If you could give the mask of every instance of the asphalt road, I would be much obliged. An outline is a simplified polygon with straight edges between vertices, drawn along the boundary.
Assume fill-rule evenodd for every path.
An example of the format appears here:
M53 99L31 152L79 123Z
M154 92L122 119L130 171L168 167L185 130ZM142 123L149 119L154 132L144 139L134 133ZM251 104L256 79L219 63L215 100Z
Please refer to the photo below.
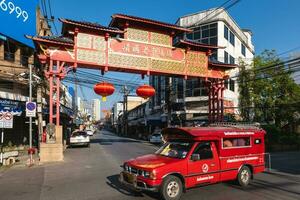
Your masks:
M125 138L118 137L107 131L102 131L102 133L94 136L90 148L72 148L66 150L64 162L32 167L33 168L16 167L0 172L0 200L9 200L89 200L140 199L158 199L157 195L149 193L145 194L137 194L121 186L118 181L118 175L121 170L120 166L124 160L137 156L153 152L158 148L148 143ZM244 190L235 185L228 183L221 183L198 188L190 190L182 196L182 200L202 199L219 200L269 199L273 200L280 199L300 199L300 178L298 173L299 165L292 175L263 173L255 176L255 179L249 187ZM284 166L287 161L288 157L284 160L278 161L274 164ZM283 167L286 173L288 168Z

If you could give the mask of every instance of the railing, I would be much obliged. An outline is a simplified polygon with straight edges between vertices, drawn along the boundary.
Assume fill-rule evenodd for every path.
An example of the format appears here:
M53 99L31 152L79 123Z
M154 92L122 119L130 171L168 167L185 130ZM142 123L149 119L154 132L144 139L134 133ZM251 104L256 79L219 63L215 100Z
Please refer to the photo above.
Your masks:
M238 123L232 122L216 122L218 123L213 123L208 126L215 127L220 127L218 126L225 127L242 128L249 128L256 129L260 129L260 125L259 123L237 122Z

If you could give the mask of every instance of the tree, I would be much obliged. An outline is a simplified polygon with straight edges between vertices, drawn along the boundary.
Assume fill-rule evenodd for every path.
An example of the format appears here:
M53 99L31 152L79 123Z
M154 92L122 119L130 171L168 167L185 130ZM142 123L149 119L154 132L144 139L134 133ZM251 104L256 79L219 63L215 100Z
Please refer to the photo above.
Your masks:
M250 121L251 119L251 108L250 106L252 105L251 94L251 81L248 81L252 79L251 78L252 71L249 69L246 68L250 66L245 65L247 64L241 60L240 59L239 64L240 70L238 79L239 87L239 102L240 114L244 121Z
M254 115L253 120L260 122L273 123L280 128L288 124L296 123L295 116L296 113L300 113L300 88L291 77L292 70L290 70L278 56L274 50L265 50L262 54L254 58L252 66L248 66L241 62L240 73L238 78L240 95L239 99L242 118L249 121L251 113Z

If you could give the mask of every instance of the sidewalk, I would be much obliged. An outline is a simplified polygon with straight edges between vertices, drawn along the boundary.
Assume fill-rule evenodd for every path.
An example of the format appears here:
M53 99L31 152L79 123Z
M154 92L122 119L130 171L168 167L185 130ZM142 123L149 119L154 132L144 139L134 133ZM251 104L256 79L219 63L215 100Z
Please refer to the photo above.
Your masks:
M288 175L300 178L300 151L294 151L290 152L277 152L271 153L271 169L270 173L276 173L282 175Z

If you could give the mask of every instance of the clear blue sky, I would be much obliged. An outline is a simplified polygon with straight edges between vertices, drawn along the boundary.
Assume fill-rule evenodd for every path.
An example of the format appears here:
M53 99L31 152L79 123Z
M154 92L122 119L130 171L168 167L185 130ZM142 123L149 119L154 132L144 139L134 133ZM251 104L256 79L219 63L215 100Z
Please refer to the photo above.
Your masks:
M242 0L237 4L229 9L229 13L242 28L247 28L253 31L253 42L255 47L256 55L265 49L274 49L279 53L289 50L296 47L300 47L300 0ZM175 23L180 16L219 6L227 0L152 0L148 1L142 0L87 0L83 1L67 0L52 0L52 11L55 17L60 17L86 21L97 22L103 25L108 25L111 19L111 15L115 13L120 13L144 17L171 23ZM118 91L111 97L109 97L107 103L103 104L101 108L107 108L111 106L115 100L119 100L121 96ZM131 75L122 76L119 74L109 73L108 76L131 80L140 81L139 76ZM98 97L94 93L92 89L85 89L85 94L89 99ZM56 21L56 23L60 32L60 24ZM300 51L300 48L296 50Z

